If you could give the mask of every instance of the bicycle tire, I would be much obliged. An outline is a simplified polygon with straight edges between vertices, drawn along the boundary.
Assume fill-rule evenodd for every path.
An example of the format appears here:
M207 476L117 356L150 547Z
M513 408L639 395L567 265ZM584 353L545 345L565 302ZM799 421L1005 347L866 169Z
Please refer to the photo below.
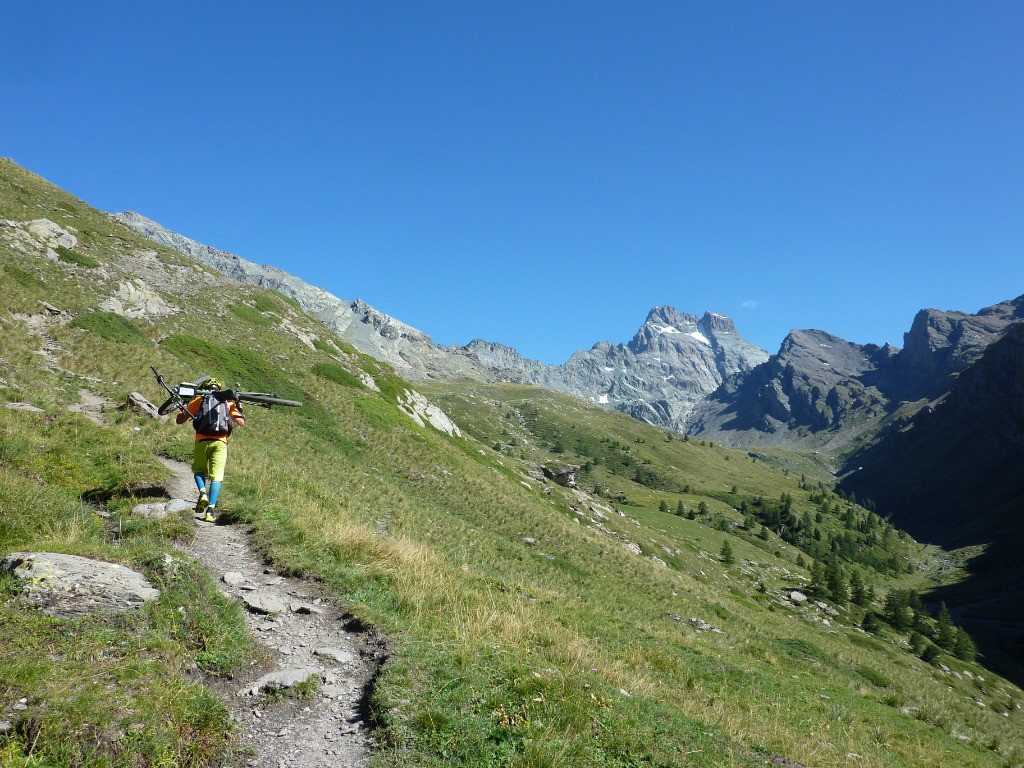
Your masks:
M182 401L176 397L171 397L158 407L157 411L160 416L168 415L172 411L178 409L178 404Z
M236 394L241 402L249 402L266 405L280 405L294 407L301 407L303 402L285 399L274 396L256 393L248 393L240 392Z

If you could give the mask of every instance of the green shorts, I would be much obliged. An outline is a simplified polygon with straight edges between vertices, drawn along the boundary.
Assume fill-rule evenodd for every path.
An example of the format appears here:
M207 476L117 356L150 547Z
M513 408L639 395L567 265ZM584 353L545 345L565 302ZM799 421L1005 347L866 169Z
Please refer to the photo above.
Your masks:
M211 481L222 482L224 478L228 452L228 447L226 443L220 440L202 440L195 443L194 454L194 459L192 467L194 473L206 475Z

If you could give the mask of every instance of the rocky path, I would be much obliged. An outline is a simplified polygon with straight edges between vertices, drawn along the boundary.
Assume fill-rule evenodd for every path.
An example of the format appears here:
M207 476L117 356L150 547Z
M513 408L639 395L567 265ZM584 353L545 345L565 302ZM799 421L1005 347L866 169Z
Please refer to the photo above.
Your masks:
M354 767L368 765L368 727L365 714L365 698L385 655L383 641L371 633L347 631L343 611L317 595L317 585L302 580L283 577L266 568L249 546L247 533L240 527L198 522L197 536L182 549L210 570L226 594L243 602L247 608L247 626L274 659L273 668L242 672L225 692L227 703L241 727L241 755L235 764L260 768L318 768L322 766ZM196 491L188 465L163 459L175 476L168 490L173 498L195 499ZM266 697L258 693L294 686L309 679L315 692L311 699L288 695Z

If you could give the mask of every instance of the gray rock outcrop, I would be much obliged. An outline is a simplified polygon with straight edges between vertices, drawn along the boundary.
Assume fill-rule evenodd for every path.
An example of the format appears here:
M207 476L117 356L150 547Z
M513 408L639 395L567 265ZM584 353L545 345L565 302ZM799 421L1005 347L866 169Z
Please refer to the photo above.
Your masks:
M1024 319L1024 295L1015 299L985 308L974 314L962 312L925 309L918 312L909 331L904 336L904 347L892 365L893 390L898 399L911 400L937 397L952 385L952 377L976 361L990 344L1002 335L1010 325Z
M178 514L182 512L193 508L193 504L185 500L179 499L175 499L167 502L159 502L140 504L135 506L131 511L131 515L141 517L152 519L163 519L169 516Z
M642 421L672 429L681 430L692 408L731 375L749 370L768 359L769 353L742 339L730 318L709 312L700 317L682 313L671 307L663 306L652 309L641 327L628 344L598 343L588 350L577 351L562 366L552 366L524 358L511 347L476 339L464 347L499 380L528 383L587 398L595 403L621 411Z
M421 426L429 424L436 429L451 436L461 436L461 431L441 409L431 403L422 395L414 390L407 390L398 397L398 405L401 410Z
M0 563L0 570L11 572L22 581L24 600L39 607L47 614L57 617L71 617L104 612L124 612L141 606L145 603L157 599L160 593L140 574L125 566L72 555L49 553L18 552L7 555Z
M127 397L123 407L130 411L156 419L160 418L157 407L151 403L140 393L132 391Z
M267 615L282 613L288 608L284 601L272 593L265 591L254 591L241 594L242 599L250 612Z
M566 465L555 470L544 467L542 469L544 477L561 486L569 488L576 488L578 474L580 467L573 465Z

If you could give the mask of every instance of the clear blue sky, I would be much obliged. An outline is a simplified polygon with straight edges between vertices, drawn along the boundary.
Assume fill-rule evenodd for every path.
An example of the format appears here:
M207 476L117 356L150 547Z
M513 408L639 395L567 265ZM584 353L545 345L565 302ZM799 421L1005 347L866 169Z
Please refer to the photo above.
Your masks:
M556 363L602 339L627 341L653 305L669 304L698 315L707 309L732 316L745 337L774 352L790 328L821 328L854 341L902 344L902 334L922 306L973 311L1024 291L1024 3L912 2L373 2L240 3L4 3L0 37L0 152L105 211L136 210L189 237L285 269L346 299L361 299L449 344L481 337L510 344L529 356Z

